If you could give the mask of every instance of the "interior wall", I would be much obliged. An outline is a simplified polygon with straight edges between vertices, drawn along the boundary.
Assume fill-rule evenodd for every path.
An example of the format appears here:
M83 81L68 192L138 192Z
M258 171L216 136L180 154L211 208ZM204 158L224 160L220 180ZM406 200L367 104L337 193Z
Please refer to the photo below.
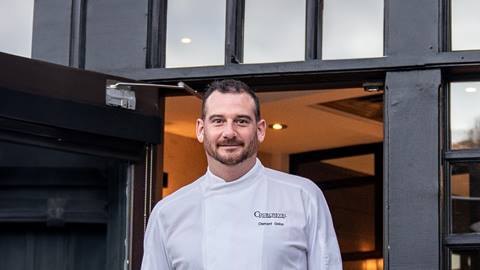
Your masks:
M195 139L165 132L164 157L164 172L168 173L168 187L163 188L163 196L167 196L182 187L194 181L205 173L207 165L204 149L202 144L201 144Z
M188 137L182 136L167 132L165 132L164 157L164 172L168 173L168 187L162 189L162 193L164 197L174 192L184 186L191 183L204 174L207 167L207 163L203 146L195 139ZM274 153L258 152L258 157L264 166L281 171L288 172L289 168L289 159L288 154Z
M270 153L259 151L258 153L258 157L264 166L267 167L284 172L288 173L289 171L289 156L288 154L278 153Z

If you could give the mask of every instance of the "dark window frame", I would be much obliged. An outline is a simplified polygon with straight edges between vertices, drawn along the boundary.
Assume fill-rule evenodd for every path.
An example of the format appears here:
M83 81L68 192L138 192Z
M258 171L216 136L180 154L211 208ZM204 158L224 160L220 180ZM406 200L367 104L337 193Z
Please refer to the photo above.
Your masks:
M294 154L290 154L289 165L290 173L294 174L298 174L298 166L304 162L309 162L346 157L350 157L367 154L374 154L374 176L357 178L350 178L328 181L316 184L323 190L327 190L331 189L373 185L374 186L375 202L375 250L366 252L354 252L342 253L342 259L346 261L352 261L368 259L377 259L383 257L383 142L378 143L364 144L329 149L312 151Z
M452 16L452 5L451 0L441 0L442 2L442 7L444 11L443 14L444 12L442 23L444 27L445 31L440 32L444 35L442 35L443 41L444 51L449 52L473 52L480 53L480 48L476 49L466 50L452 50L452 25L453 21Z
M442 122L443 132L440 132L443 136L441 144L443 148L443 156L441 159L443 167L442 170L443 191L440 191L440 200L443 207L440 207L441 211L442 223L440 224L442 236L442 243L443 261L444 269L451 269L451 255L453 250L463 250L476 249L480 250L480 234L470 233L452 233L452 216L451 187L452 165L460 163L473 163L480 162L480 149L451 149L451 121L450 117L451 107L450 99L451 93L451 83L468 82L479 81L478 75L467 74L460 76L452 76L441 90L443 91Z
M148 4L148 24L146 68L149 69L155 68L170 69L165 67L168 0L150 0ZM225 55L224 66L237 65L235 64L248 65L277 64L284 64L289 62L275 62L248 64L243 64L244 48L245 0L226 0L226 10L225 39ZM313 60L326 61L322 59L323 8L324 0L306 0L305 19L305 59L298 62L305 62ZM387 6L389 0L384 0L383 19L383 47L382 56L385 56L386 48L386 36L387 32L386 28ZM193 67L181 67L178 69L188 69ZM202 66L199 68L208 68L213 66Z

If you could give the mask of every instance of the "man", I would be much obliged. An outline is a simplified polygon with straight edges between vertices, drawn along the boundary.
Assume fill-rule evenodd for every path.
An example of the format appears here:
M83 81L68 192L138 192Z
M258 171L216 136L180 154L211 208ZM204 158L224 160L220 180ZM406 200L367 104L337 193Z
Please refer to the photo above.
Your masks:
M165 270L169 269L188 270L278 270L285 269L336 270L342 268L340 254L328 207L321 192L315 184L310 180L265 168L256 157L259 144L265 139L266 121L261 119L258 99L246 84L233 80L225 80L210 84L203 98L201 118L196 121L196 132L198 141L204 144L208 165L207 173L192 183L165 198L156 205L151 215L145 237L142 270Z

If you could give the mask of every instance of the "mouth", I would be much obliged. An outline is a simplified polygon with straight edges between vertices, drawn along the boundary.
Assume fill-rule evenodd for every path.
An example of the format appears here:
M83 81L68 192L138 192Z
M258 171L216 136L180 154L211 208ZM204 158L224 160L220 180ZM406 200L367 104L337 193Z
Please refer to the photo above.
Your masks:
M235 144L220 144L219 143L218 148L222 148L228 150L232 149L232 150L243 146L243 144L239 143Z
M239 144L235 144L237 145L218 145L218 147L231 148L240 147L243 145Z

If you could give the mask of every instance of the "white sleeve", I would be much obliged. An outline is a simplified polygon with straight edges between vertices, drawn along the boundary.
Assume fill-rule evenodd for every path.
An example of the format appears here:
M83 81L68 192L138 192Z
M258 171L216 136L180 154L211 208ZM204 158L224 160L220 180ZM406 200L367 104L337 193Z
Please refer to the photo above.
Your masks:
M309 270L342 270L342 263L341 256L332 220L329 209L322 192L318 189L312 202L310 202L308 230L309 247L307 257Z
M163 226L160 224L158 216L154 214L156 212L153 212L149 219L147 227L145 234L144 243L143 257L142 261L141 270L173 270L170 260L167 254L166 249L165 240L166 242Z

